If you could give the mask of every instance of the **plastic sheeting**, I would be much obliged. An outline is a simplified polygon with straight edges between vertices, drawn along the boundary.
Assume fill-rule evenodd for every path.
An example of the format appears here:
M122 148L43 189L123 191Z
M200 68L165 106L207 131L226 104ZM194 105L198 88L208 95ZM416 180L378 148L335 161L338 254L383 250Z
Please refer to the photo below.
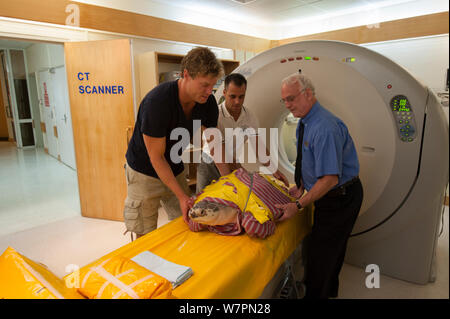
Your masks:
M275 234L265 239L251 238L245 234L231 237L223 236L208 232L191 232L181 217L116 250L79 270L82 272L95 264L116 256L132 258L142 252L147 250L169 261L191 267L193 271L193 276L171 292L175 297L184 299L197 298L231 299L236 298L258 298L261 294L278 269L300 243L304 237L311 229L311 207L303 208L295 217L278 224Z

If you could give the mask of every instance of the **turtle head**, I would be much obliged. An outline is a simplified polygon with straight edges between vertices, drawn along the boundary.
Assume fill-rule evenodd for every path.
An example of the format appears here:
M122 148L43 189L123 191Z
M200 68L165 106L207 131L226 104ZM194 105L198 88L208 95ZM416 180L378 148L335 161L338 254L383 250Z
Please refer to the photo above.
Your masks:
M205 201L200 201L193 206L188 212L189 218L198 223L209 225L222 225L236 221L237 210L235 208L224 205L223 204Z

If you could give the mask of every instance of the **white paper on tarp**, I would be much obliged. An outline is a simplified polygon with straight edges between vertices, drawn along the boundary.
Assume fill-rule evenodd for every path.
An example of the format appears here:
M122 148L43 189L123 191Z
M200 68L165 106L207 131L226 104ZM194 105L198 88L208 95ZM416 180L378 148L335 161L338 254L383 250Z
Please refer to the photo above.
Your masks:
M168 280L172 283L173 288L175 288L181 284L189 278L193 273L192 269L189 267L176 264L167 260L148 251L146 251L135 256L131 260L164 278Z

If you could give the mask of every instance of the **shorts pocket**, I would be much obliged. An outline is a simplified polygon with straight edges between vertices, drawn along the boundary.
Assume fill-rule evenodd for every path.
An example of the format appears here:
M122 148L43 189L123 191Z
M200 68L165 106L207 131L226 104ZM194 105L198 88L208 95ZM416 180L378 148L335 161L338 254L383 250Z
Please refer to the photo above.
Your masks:
M127 197L125 201L124 210L124 220L127 230L128 231L133 232L137 234L142 234L143 230L143 225L142 218L141 214L142 200L137 200L131 199Z

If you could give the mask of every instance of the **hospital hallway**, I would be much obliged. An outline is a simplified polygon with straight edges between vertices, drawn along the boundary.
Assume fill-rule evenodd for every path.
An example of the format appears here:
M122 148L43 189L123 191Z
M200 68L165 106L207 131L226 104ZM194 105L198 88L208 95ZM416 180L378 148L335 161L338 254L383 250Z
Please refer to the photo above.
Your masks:
M14 143L0 141L0 236L13 233L59 220L80 215L80 210L76 171L63 164L56 159L45 153L43 148L18 149Z
M61 277L67 275L66 266L75 264L81 267L130 242L130 235L123 235L125 228L124 223L82 217L80 211L77 176L75 171L47 154L40 148L23 150L17 149L13 143L0 142L0 254L9 246L31 259L47 265L56 276ZM380 276L380 288L366 288L365 283L368 274L363 269L345 264L341 272L339 298L358 299L375 298L392 299L399 298L406 299L449 298L449 247L448 206L445 207L443 231L438 240L436 270L436 282L425 285L417 285L384 276ZM159 215L158 226L165 224L168 220L164 213Z

